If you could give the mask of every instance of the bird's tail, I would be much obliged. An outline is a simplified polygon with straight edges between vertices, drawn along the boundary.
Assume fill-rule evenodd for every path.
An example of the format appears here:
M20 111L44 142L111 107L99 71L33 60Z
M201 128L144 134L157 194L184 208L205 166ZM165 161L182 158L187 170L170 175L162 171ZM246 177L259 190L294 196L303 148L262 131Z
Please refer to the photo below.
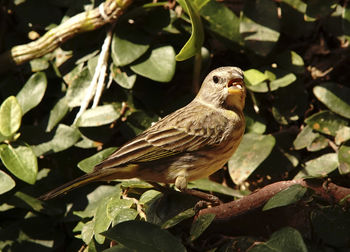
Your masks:
M128 171L130 171L129 167L121 168L117 167L119 168L115 168L103 169L97 170L91 173L86 174L62 185L55 189L39 197L38 199L42 200L46 200L51 199L72 190L76 188L87 184L91 182L102 181L112 180L118 178L122 179L124 178L128 178L133 177L129 175Z

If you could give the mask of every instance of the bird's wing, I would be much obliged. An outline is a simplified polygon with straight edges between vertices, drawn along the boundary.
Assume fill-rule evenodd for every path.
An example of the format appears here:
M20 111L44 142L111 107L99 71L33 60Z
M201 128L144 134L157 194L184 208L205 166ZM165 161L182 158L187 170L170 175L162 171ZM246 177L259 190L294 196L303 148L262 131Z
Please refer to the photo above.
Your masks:
M157 160L178 154L182 152L189 152L198 150L206 146L217 143L217 140L222 136L219 134L213 134L213 129L207 127L201 128L196 131L191 129L191 125L195 125L200 118L197 113L204 112L192 107L188 112L188 108L185 116L181 109L162 119L140 135L124 145L105 160L96 166L95 170L119 166L132 163L139 163ZM199 124L203 124L202 120Z

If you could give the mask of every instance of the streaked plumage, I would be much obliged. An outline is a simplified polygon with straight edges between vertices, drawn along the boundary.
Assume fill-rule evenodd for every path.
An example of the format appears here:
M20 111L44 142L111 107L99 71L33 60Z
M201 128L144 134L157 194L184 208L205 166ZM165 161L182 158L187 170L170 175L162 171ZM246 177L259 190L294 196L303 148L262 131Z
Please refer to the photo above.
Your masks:
M227 161L237 148L243 135L245 126L243 111L246 93L243 81L243 72L237 67L221 67L209 73L202 85L201 89L195 99L186 106L163 118L141 134L121 147L106 159L95 167L93 172L82 176L42 196L41 199L49 199L77 187L93 181L107 181L115 179L126 179L136 177L146 181L173 183L181 189L187 185L187 181L205 177L220 169Z

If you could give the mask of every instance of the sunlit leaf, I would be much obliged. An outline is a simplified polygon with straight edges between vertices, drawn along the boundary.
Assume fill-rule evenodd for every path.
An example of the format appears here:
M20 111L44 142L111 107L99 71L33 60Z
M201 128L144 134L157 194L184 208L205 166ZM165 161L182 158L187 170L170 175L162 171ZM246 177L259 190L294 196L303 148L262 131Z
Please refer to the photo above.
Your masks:
M325 177L331 172L335 170L338 166L339 165L338 160L338 155L335 153L329 153L323 155L319 157L306 162L304 168L293 178L296 179L304 178L321 177Z
M0 195L6 193L6 192L11 190L16 184L14 180L11 177L1 170L0 171Z
M111 154L118 148L115 147L112 147L105 149L85 159L79 162L77 166L83 171L87 173L88 173L92 172L95 166L106 158Z
M130 66L132 70L138 74L153 80L160 82L169 82L173 78L175 71L175 67L176 63L175 58L175 52L172 46L161 46L163 47L158 47L151 50L151 53L142 58L134 64Z
M339 166L339 172L342 174L346 174L350 173L350 143L349 141L345 143L339 148L338 154Z
M10 96L1 104L0 109L0 133L5 136L10 136L15 133L19 128L21 124L22 115L22 111L20 106L15 96Z
M48 123L47 128L46 126L46 131L49 132L60 122L67 113L69 110L69 108L67 102L66 97L61 97L63 98L59 99L53 108L50 112Z
M32 75L17 95L16 97L22 109L23 114L27 113L30 110L38 105L41 101L45 93L47 85L47 79L45 73L41 72L39 72Z
M92 76L91 75L88 69L89 68L83 68L72 81L72 83L68 88L66 95L67 102L70 107L73 107L80 106L85 96L91 81Z
M8 170L18 178L30 184L34 184L36 180L38 169L37 159L33 152L31 148L26 146L20 146L14 149L11 145L7 145L0 149L0 157L3 163Z
M200 16L198 10L192 6L192 2L189 0L177 0L180 4L185 10L189 15L191 20L192 30L191 35L189 39L176 56L176 60L179 61L183 61L190 58L200 51L203 44L204 38L204 33L202 24Z
M338 130L347 125L348 121L344 119L329 111L321 111L305 119L305 121L312 129L320 132L325 134L335 136Z
M116 82L122 87L127 89L131 89L133 87L136 80L137 75L127 68L122 68L116 67L113 63L110 68L111 69L111 73L114 80Z
M104 106L100 106L86 110L80 117L77 122L77 126L82 127L92 127L101 126L107 124L109 124L116 120L120 117L120 114L118 110L112 105L102 105Z
M316 97L331 110L336 113L346 118L350 118L350 88L344 87L345 86L340 86L335 83L330 82L326 82L316 86L313 88L313 92Z
M275 138L271 135L261 135L253 133L245 134L237 150L230 159L228 163L229 171L231 177L235 184L239 184L246 180L263 161L268 157L272 150L275 144Z

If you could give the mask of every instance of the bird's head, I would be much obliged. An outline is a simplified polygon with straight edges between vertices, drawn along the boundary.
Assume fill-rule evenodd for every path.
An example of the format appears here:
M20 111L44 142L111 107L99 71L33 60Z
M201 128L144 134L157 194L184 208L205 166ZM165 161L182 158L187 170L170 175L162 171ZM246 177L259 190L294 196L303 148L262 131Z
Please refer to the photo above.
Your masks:
M243 72L240 68L227 66L228 67L221 67L214 70L209 73L203 82L202 86L196 98L204 102L209 104L220 108L224 108L233 110L236 109L242 111L245 104L246 90L244 82Z

